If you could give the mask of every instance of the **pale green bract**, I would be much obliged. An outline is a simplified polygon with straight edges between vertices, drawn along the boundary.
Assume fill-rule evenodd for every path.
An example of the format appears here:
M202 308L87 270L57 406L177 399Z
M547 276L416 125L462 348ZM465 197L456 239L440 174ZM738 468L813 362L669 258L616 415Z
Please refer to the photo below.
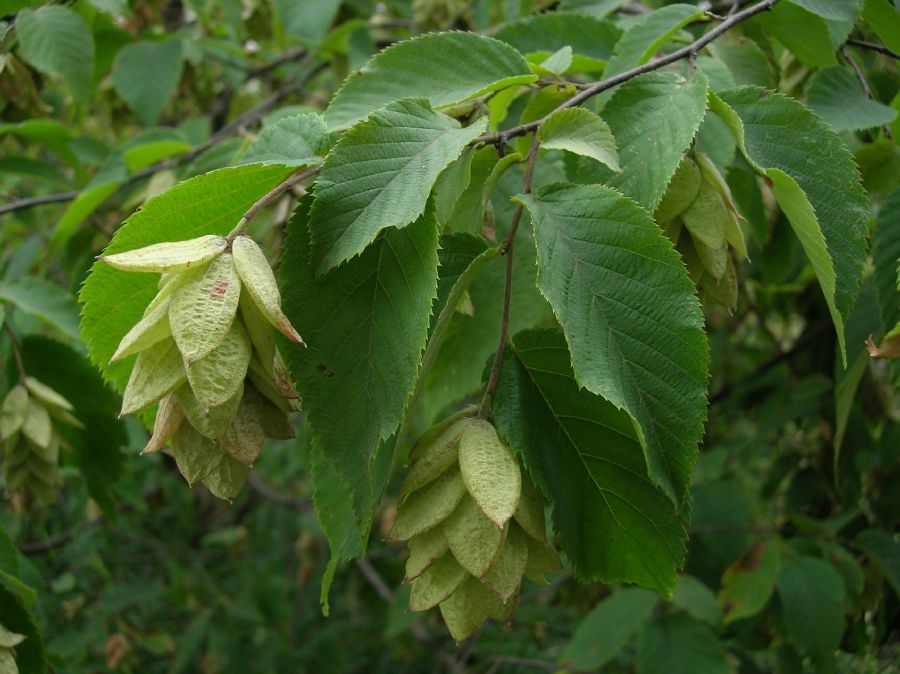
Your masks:
M433 111L426 101L419 99L406 99L389 104L349 131L336 145L328 157L316 182L310 218L310 229L313 244L312 257L317 274L325 274L340 264L360 254L375 238L378 232L389 227L404 228L424 212L430 189L443 169L461 154L466 145L486 129L486 119L464 128L451 118Z
M517 197L529 210L533 219L539 270L538 285L560 321L572 354L572 365L579 384L628 412L637 424L652 479L681 507L684 503L705 418L708 356L703 317L689 277L672 245L645 211L613 189L597 185L581 186L552 183L535 194Z
M423 97L435 108L453 105L498 89L531 82L536 79L523 56L507 44L486 36L462 32L429 33L392 45L372 58L363 69L351 75L331 101L324 114L325 122L330 130L344 129L367 117L370 113L390 102L409 97Z

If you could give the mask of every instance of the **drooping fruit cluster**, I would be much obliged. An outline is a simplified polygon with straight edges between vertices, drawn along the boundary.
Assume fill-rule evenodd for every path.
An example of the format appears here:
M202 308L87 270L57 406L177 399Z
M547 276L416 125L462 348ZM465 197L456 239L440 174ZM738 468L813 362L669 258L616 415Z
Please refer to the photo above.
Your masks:
M388 538L408 542L410 553L406 566L406 582L412 583L409 610L422 611L438 606L453 639L461 641L474 633L487 618L508 622L515 608L523 576L543 584L544 574L559 568L559 557L546 539L543 498L509 448L499 438L492 424L477 418L449 418L426 433L411 451L411 467L399 493L397 514Z
M656 219L682 255L690 275L703 299L733 309L737 300L737 280L734 255L741 259L746 258L747 251L740 223L741 216L732 198L730 189L714 164L705 154L698 152L685 157L669 185L656 213Z
M134 413L159 402L152 436L143 453L161 450L170 439L179 471L191 485L200 481L214 494L229 501L239 492L266 439L294 437L289 415L298 396L273 338L272 326L297 343L303 341L281 310L280 294L272 270L257 244L247 236L238 236L230 243L225 237L209 235L185 241L163 243L100 258L108 264L124 271L162 272L158 292L141 319L123 338L111 361L138 354L123 397L122 414Z
M26 496L34 496L46 502L54 500L59 482L58 469L59 449L66 444L54 422L61 422L80 428L82 424L72 413L74 408L65 398L51 388L32 377L24 377L21 383L12 388L3 401L0 417L0 437L4 443L6 487L9 492Z
M25 635L15 633L7 629L0 623L0 673L5 674L18 674L19 670L15 657L15 652L13 649L26 639Z

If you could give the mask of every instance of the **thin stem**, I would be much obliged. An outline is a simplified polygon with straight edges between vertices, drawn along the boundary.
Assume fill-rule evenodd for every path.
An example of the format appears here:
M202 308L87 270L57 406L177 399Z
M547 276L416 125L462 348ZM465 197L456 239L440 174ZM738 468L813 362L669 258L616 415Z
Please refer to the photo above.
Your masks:
M842 47L841 53L854 71L862 87L867 98L872 101L876 100L866 77L861 68L850 55L846 47ZM881 127L887 140L893 140L893 135L890 126L884 123Z
M26 373L21 355L17 341L13 332L8 323L9 314L8 313L3 323L3 327L8 337L19 375L20 383L25 383Z
M510 138L524 135L536 130L554 111L577 106L600 93L645 73L651 72L695 54L736 25L764 11L771 9L780 0L763 0L757 4L734 14L727 18L719 25L685 47L654 61L652 61L591 85L563 103L546 116L528 123L520 125L504 131L489 133L476 138L473 143L493 144L498 145L504 143Z
M900 60L900 55L884 45L851 38L846 41L846 44L852 45L864 49L876 52L894 59L896 60Z
M236 237L243 234L250 222L258 213L296 185L306 179L317 174L320 170L319 167L315 167L302 170L293 174L281 183L264 195L245 212L241 219L226 237L228 243L233 242Z
M517 204L511 220L509 231L501 247L501 253L506 255L506 266L503 303L500 335L496 352L483 398L479 410L479 416L485 419L489 417L494 393L498 384L499 376L509 331L510 309L515 237L522 217L524 208L522 204ZM523 194L529 194L531 190L539 143L537 135L535 135L528 154L522 190Z

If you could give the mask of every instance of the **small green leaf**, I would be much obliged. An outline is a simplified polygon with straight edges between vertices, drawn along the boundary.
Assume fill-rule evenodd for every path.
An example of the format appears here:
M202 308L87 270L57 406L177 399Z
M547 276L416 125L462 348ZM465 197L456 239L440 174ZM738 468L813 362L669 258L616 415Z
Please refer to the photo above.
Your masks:
M322 161L321 155L328 146L328 132L321 116L314 113L306 113L282 118L271 124L264 127L242 157L240 164L249 164L253 163L272 164L295 167L319 165Z
M584 108L571 108L555 111L539 128L538 135L542 148L566 150L583 156L590 157L606 165L614 171L620 171L614 137L607 124L596 114Z
M719 601L723 611L725 624L755 615L763 609L774 591L780 560L780 553L777 544L770 542L757 545L739 560L730 565L723 576L719 596Z
M468 143L484 131L487 122L483 119L464 129L449 117L433 111L425 100L405 99L389 104L371 115L368 122L357 125L341 138L327 158L316 183L310 221L313 244L312 258L318 275L323 275L342 263L360 254L374 239L381 230L388 228L404 228L423 214L431 187L443 169L458 157Z
M844 630L844 608L845 590L842 578L832 566L823 560L811 557L800 557L796 560L783 562L777 577L777 588L785 623L790 639L805 653L812 656L829 656L837 649Z
M379 53L361 70L351 75L329 104L324 116L330 130L346 128L365 118L373 111L392 101L411 96L425 98L435 108L453 105L496 90L533 81L538 78L531 73L526 60L514 49L496 39L469 32L446 32L427 34L395 44Z
M85 104L90 98L94 65L95 50L93 37L87 24L80 14L67 7L59 5L49 5L36 10L22 10L16 15L15 26L22 56L37 69L45 74L61 77L66 83L77 101Z
M151 126L155 124L164 107L175 92L181 78L183 63L182 44L180 38L171 38L161 41L138 41L122 47L117 53L113 63L112 76L116 90L129 106L144 126Z
M639 636L637 648L637 674L655 674L662 671L681 672L702 672L706 674L730 674L732 670L729 664L724 646L717 635L705 625L682 613L666 616L652 621Z
M72 295L61 287L44 280L29 276L24 276L13 281L0 283L0 301L13 304L16 308L40 319L68 338L75 341L79 340L78 319L78 308Z

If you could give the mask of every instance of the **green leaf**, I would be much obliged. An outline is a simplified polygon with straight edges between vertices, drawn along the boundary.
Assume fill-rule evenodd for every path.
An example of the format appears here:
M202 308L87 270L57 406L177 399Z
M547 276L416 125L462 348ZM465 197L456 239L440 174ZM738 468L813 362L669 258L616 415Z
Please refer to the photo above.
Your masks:
M780 553L777 544L770 542L758 544L739 560L728 567L722 578L719 599L724 615L724 620L726 624L755 615L763 609L773 593L780 562Z
M680 608L697 619L717 628L722 622L723 615L715 595L707 585L693 576L689 575L684 575L679 578L677 587L672 598L673 605Z
M640 588L628 587L617 591L597 605L578 625L572 638L559 660L561 665L575 669L586 670L596 670L612 660L628 643L649 618L660 597L656 593Z
M862 3L858 0L788 0L793 4L803 8L812 13L822 17L822 18L831 20L855 22L860 13Z
M703 317L689 277L671 243L644 210L608 187L553 184L535 194L517 197L532 213L539 266L538 286L555 310L572 353L572 365L579 384L627 412L635 422L652 479L682 508L705 419L708 356Z
M5 572L18 579L21 572L18 551L11 539L8 533L2 524L0 524L0 570Z
M314 113L305 113L282 118L270 125L265 126L259 135L248 148L241 160L240 164L258 163L298 167L303 166L314 166L320 164L323 159L319 155L325 151L328 143L328 134L322 117Z
M144 126L151 126L155 124L166 104L175 92L181 78L183 63L182 44L179 38L172 38L161 41L139 41L124 46L117 52L112 69L112 77L116 90Z
M61 77L66 83L77 101L85 103L89 100L91 92L95 50L93 37L84 19L72 9L58 5L51 5L35 10L22 10L16 16L15 26L22 56L38 70L48 75Z
M897 278L896 273L897 263L900 258L900 188L895 188L883 201L877 217L872 244L872 255L874 266L874 283L876 291L881 336L887 335L900 320L900 293L897 288ZM893 385L900 390L900 360L894 359L891 364Z
M437 226L431 204L417 221L404 229L387 229L362 255L317 281L309 262L308 214L310 198L302 200L290 223L288 238L280 268L285 314L304 336L308 349L291 344L284 350L313 430L313 454L322 454L335 475L335 481L351 492L358 537L364 543L390 469L393 445L384 442L397 428L414 385L424 347L437 280ZM318 510L331 507L332 499L347 497L338 490L318 491L316 501ZM327 531L334 555L341 545L334 534Z
M791 98L754 87L745 87L722 93L721 101L714 97L713 107L731 127L745 156L751 164L773 182L773 189L814 267L838 332L838 338L843 345L843 326L857 295L866 256L866 222L868 218L868 199L859 181L859 173L845 144L815 115ZM825 251L821 245L824 237Z
M789 2L779 2L768 11L759 13L753 20L763 26L766 32L787 48L802 64L813 69L836 64L835 48L833 44L828 22L823 18Z
M830 66L815 73L810 80L807 90L807 106L819 115L836 131L865 129L890 123L897 115L897 111L867 97L858 79L852 71L840 66Z
M676 585L676 571L684 561L685 530L668 497L651 482L630 418L601 397L582 390L571 369L568 349L562 334L556 330L524 331L515 335L505 357L493 406L493 415L498 428L514 450L520 453L531 476L547 497L553 509L553 522L564 552L582 581L633 582L670 594Z
M844 630L844 604L845 593L843 580L831 564L817 558L804 556L792 561L783 563L777 577L777 588L786 628L791 641L805 653L812 656L827 656L837 649Z
M48 670L44 642L42 636L31 615L10 591L0 587L0 614L3 626L8 630L26 637L24 641L17 646L15 651L16 663L21 674L45 674Z
M585 72L599 71L613 55L613 48L623 32L611 22L571 12L564 11L535 14L504 24L492 36L511 45L524 54L535 55L545 58L565 47L569 46L574 54L572 67L574 71Z
M88 186L69 204L57 223L51 236L50 246L52 250L59 250L75 235L80 224L92 213L111 195L120 187L123 181L119 180L110 181Z
M0 301L12 304L19 310L38 318L75 343L79 340L78 319L78 310L74 298L64 289L45 280L29 276L25 276L10 282L0 282Z
M870 529L863 532L857 536L856 542L866 553L871 560L881 571L887 581L893 588L895 593L900 597L900 544L889 534L880 530Z
M466 145L486 129L486 119L464 128L451 118L433 111L425 100L404 99L387 105L343 136L329 155L316 182L310 224L313 245L312 258L318 275L325 274L340 264L360 254L384 228L404 228L423 214L431 188L441 171L460 155Z
M654 212L698 130L705 114L707 94L707 79L700 71L689 81L674 72L657 71L635 78L618 89L604 109L604 117L617 141L622 172L609 177L606 183L636 200L650 212Z
M672 4L656 10L644 16L622 36L615 47L615 54L604 71L604 78L612 77L647 62L680 30L687 25L703 17L705 12L692 5L684 4Z
M427 99L431 106L437 108L453 105L499 89L531 82L538 78L531 73L527 61L517 51L499 40L470 32L446 32L427 34L397 43L378 53L359 71L350 76L333 98L324 114L326 123L330 130L346 128L365 118L373 111L392 101L408 97L421 97Z
M745 39L730 41L724 37L712 43L707 47L714 57L725 64L733 75L736 86L752 85L768 87L774 82L774 70L766 54L753 40Z
M715 674L729 674L732 670L729 664L724 646L717 635L707 626L685 614L674 614L653 620L639 637L637 649L637 674L655 674L659 672L667 672Z
M620 171L615 139L608 125L596 114L584 108L572 108L555 111L539 128L538 135L542 148L567 150L576 154L592 158L606 165L614 171Z
M863 16L866 22L885 45L894 52L900 52L900 14L889 0L865 0L863 12Z
M336 16L341 4L340 0L307 0L303 2L296 2L292 0L275 0L274 7L277 18L284 32L309 47L317 46L328 31Z
M280 166L251 166L222 169L187 180L149 201L117 230L105 253L114 254L168 241L179 241L210 234L226 235L249 207L286 177L290 170ZM106 378L114 383L120 390L124 388L133 360L127 359L110 365L109 361L122 338L142 317L145 309L157 291L158 274L117 271L99 260L93 267L81 291L80 300L84 305L82 313L82 334L92 359L100 368Z

